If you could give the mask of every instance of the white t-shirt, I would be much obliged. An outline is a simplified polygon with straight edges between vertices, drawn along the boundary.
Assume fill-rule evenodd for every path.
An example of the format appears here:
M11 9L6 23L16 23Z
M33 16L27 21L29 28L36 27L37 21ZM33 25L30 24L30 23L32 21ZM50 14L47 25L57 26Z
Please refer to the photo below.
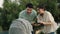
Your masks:
M39 14L38 13L37 19L38 23L41 22L51 23L53 24L46 26L48 25L44 26L44 27L43 31L46 33L55 32L57 28L57 26L56 22L55 22L53 17L50 12L46 11L45 12L43 16L43 17Z

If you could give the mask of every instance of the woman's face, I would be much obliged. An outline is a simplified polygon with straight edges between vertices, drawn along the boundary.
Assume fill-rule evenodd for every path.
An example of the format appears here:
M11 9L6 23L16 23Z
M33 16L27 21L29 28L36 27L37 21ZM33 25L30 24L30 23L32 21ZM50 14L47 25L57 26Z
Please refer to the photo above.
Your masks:
M44 9L38 9L38 13L41 14L45 13L44 12Z

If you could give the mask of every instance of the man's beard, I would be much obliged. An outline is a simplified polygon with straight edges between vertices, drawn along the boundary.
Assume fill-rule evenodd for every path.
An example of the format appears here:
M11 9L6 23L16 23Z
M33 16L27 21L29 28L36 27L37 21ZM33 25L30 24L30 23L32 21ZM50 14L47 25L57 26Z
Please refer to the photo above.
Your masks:
M45 14L41 13L40 15L43 16Z
M33 12L28 12L26 13L31 14Z

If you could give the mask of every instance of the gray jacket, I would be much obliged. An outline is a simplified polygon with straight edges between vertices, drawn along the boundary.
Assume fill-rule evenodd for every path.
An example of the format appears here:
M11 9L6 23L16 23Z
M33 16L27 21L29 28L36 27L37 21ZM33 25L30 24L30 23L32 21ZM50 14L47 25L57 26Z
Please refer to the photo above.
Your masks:
M20 18L15 20L14 20L11 25L9 30L9 34L33 34L31 32L33 31L32 26L33 25L29 24L31 23L26 20Z

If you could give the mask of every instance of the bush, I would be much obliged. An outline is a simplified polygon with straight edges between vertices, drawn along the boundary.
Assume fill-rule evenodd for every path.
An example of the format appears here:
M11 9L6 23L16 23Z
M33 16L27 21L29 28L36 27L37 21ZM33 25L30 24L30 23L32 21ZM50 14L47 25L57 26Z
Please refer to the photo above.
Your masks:
M57 30L57 34L60 34L60 26Z
M60 13L57 9L57 4L56 6L57 1L56 3L57 0L21 0L20 5L17 5L19 4L9 2L9 0L4 0L3 8L2 11L3 9L2 13L2 17L1 15L2 19L0 21L2 24L1 23L3 30L8 30L12 20L17 19L20 11L24 10L26 7L24 6L28 3L32 3L34 5L34 9L38 10L36 8L37 5L41 4L45 4L46 2L47 7L46 5L46 9L52 13L55 19L55 21L58 21L56 22L60 21L60 15L59 17Z

